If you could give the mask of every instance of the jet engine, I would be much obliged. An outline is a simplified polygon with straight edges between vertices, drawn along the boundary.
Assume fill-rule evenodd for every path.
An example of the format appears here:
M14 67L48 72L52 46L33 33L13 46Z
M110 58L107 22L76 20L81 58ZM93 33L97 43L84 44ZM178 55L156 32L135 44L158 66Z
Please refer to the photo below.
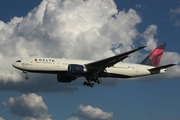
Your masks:
M74 77L66 75L61 74L57 74L57 81L60 82L70 82L76 79L76 77Z
M68 67L68 73L69 75L78 76L82 75L85 71L84 66L76 64L69 64Z

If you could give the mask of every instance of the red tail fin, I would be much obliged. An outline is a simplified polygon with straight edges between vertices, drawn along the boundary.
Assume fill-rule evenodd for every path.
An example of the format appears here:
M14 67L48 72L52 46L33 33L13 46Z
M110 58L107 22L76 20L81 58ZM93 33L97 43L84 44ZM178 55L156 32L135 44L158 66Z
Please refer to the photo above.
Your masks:
M151 52L141 63L142 64L152 66L158 67L160 61L162 57L162 55L164 51L166 44L165 43L161 43L158 47Z

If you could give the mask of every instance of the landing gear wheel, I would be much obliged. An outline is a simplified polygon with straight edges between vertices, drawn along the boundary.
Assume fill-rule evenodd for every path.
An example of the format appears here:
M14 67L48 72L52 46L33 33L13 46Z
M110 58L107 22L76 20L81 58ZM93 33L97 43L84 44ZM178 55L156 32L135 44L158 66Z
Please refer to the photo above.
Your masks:
M90 83L90 87L94 87L94 86L93 82L91 85Z
M94 87L94 84L89 82L85 82L87 81L83 82L83 85L91 87Z
M99 81L95 79L94 81L95 83Z
M83 85L87 85L89 83L85 82L84 81Z
M25 79L28 80L29 78L29 76L26 76Z
M25 78L27 81L29 78L28 73L27 75L28 72L27 71L23 71L23 74L24 72L26 77Z
M103 80L100 80L96 81L100 84L102 81Z

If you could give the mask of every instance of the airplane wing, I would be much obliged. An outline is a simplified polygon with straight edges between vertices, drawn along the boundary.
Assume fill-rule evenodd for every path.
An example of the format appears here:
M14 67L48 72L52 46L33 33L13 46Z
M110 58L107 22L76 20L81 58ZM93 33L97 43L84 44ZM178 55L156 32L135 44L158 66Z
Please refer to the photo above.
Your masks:
M128 57L128 55L141 49L147 47L145 46L141 47L138 48L124 53L113 56L108 58L97 61L91 63L85 64L85 66L88 70L93 71L99 71L103 70L108 67L110 67L119 62L123 60Z

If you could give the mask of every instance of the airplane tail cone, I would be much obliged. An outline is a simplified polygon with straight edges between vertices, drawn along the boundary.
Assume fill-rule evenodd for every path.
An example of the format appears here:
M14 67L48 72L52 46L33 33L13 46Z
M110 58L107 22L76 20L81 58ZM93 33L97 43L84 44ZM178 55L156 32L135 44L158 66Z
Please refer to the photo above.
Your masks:
M151 52L141 63L141 64L146 65L158 67L159 64L162 57L162 55L164 51L166 44L165 43L161 43L158 47Z

